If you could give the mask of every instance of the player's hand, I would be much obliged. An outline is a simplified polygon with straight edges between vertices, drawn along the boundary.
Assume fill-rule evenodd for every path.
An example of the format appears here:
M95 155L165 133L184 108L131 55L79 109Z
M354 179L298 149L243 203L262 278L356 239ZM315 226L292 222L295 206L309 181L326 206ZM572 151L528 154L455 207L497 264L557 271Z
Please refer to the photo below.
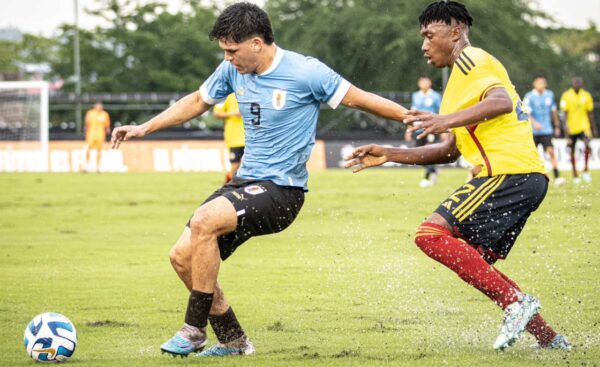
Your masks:
M534 125L534 129L540 131L538 130L542 130L542 125L538 122L534 122L533 125Z
M354 150L349 156L345 157L346 161L344 167L353 169L353 173L356 173L366 168L382 165L388 161L387 153L387 149L378 145L370 144L372 145L367 145L356 148Z
M451 123L448 117L446 116L418 110L409 110L405 112L407 116L402 122L411 126L407 129L411 133L416 130L423 129L423 131L415 138L421 139L430 134L440 134L448 132L450 129Z
M129 140L135 138L141 138L145 136L145 132L141 126L126 125L113 129L112 135L111 137L112 149L118 149L121 143L121 142Z
M554 130L554 135L556 138L560 137L561 132L560 128L556 127Z

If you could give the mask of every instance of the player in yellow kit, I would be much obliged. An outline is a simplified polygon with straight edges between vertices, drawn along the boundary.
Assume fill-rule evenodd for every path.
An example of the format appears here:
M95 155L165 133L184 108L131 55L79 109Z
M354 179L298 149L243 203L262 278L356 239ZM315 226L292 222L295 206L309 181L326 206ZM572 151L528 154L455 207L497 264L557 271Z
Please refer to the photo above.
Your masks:
M106 139L106 135L110 133L110 116L103 108L102 102L96 102L93 108L87 111L85 118L85 136L87 149L86 150L86 156L85 171L89 170L90 164L90 154L92 149L96 151L96 164L95 169L99 172L100 164L101 151Z
M585 182L591 182L591 176L588 169L588 163L591 152L590 144L590 138L597 135L596 128L593 117L593 100L591 94L582 88L583 84L582 78L577 77L572 79L572 88L564 92L561 98L560 104L561 110L565 112L566 118L566 127L569 143L574 181L576 183L580 183L576 166L576 144L578 140L582 140L585 146L584 155L584 170L582 176Z
M226 182L229 182L236 173L240 165L244 153L245 141L245 136L243 120L239 111L239 107L234 92L226 98L224 102L216 105L213 110L213 113L216 118L224 120L224 139L229 151L229 158L231 166L230 170L227 174L226 178Z
M355 149L346 166L353 167L355 172L391 161L397 163L426 165L452 162L460 156L479 169L477 176L450 195L418 229L415 242L424 253L456 273L462 280L479 290L504 309L505 315L501 331L494 345L495 349L502 350L515 342L524 330L532 332L541 347L571 349L565 337L556 334L539 314L540 303L535 297L522 293L518 285L494 266L497 260L506 258L531 213L537 209L546 195L548 182L541 159L534 145L531 126L528 117L503 65L486 51L471 46L468 37L473 19L464 5L454 1L438 1L428 5L419 18L423 40L422 50L429 64L439 68L450 67L452 71L441 103L440 114L415 110L408 111L404 122L413 125L413 129L424 129L420 136L452 132L443 142L416 148L390 148L377 145L368 145Z

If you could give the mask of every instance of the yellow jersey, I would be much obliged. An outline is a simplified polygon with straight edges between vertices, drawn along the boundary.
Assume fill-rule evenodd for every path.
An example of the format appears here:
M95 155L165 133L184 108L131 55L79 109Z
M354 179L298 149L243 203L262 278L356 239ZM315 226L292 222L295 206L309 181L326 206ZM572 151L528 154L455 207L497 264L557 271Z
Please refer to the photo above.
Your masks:
M104 141L106 138L106 131L110 126L110 118L108 113L103 110L99 111L94 109L91 109L87 111L85 118L86 134L86 141Z
M513 101L513 111L488 120L479 122L465 127L454 128L451 132L455 135L457 147L465 160L474 166L482 167L477 177L507 174L545 173L544 165L534 145L531 125L527 115L523 110L522 103L503 65L491 55L482 49L467 46L462 52L454 64L443 97L439 114L447 115L469 108L482 101L488 91L495 88L504 88Z
M224 120L224 139L228 148L245 147L245 138L244 125L242 117L238 115L238 116L229 117ZM214 111L218 111L224 113L239 112L239 107L234 92L227 97L223 103L218 104L214 107Z
M589 112L593 111L593 100L591 94L583 89L579 89L579 94L575 92L573 88L571 88L563 93L561 97L560 104L561 109L567 113L567 119L566 123L570 134L573 135L579 134L583 132L590 136L591 133L591 127L589 117Z

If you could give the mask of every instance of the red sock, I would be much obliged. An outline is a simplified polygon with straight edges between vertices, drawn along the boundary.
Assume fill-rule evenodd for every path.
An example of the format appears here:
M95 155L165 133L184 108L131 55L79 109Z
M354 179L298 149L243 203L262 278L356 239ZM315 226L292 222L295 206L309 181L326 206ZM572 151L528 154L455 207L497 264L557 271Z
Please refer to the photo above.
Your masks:
M466 282L479 290L495 302L503 309L518 300L520 292L512 284L508 282L485 261L478 251L463 241L453 236L451 232L445 227L431 223L425 222L418 229L415 240L418 247L430 257L444 265L453 271Z
M557 334L546 322L540 314L538 314L526 325L526 330L534 336L540 345L544 347L550 344L551 342ZM498 274L502 276L505 280L513 285L516 289L520 291L520 289L518 285L504 274L497 269L495 269Z

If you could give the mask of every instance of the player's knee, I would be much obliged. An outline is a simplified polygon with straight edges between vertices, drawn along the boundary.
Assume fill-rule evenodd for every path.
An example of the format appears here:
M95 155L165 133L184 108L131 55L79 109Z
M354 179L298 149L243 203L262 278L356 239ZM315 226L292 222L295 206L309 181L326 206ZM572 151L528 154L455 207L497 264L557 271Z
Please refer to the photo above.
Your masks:
M195 212L190 222L190 228L194 234L195 233L204 235L208 235L212 233L214 229L214 225L211 222L210 218L206 212L203 208L198 208Z
M173 246L169 252L169 257L172 267L177 271L183 270L185 262L184 254L182 252L178 247L176 244L175 246Z

